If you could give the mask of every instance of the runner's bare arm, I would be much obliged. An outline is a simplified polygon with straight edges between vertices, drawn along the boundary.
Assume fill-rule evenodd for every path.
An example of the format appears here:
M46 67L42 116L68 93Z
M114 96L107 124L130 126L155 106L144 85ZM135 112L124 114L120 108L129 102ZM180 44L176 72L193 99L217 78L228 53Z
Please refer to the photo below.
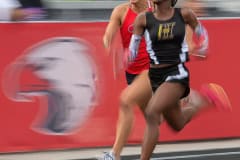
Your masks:
M122 22L121 22L123 14L124 14L124 9L125 9L123 5L119 5L121 6L118 6L114 8L110 17L110 19L105 31L103 38L103 44L106 49L110 49L109 48L118 30L120 29L121 25Z
M192 30L193 39L194 39L196 43L196 47L195 51L197 56L206 57L207 52L209 43L208 39L208 35L207 31L203 25L202 25L200 21L198 21L197 17L194 12L191 9L185 8L182 9L182 14L185 21L189 26ZM193 38L196 37L196 39Z

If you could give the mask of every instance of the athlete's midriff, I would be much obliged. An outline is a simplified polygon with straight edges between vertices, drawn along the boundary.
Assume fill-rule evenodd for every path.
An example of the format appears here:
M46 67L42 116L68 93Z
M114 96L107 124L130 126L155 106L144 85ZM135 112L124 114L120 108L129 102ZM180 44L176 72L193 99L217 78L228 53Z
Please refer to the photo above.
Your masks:
M138 74L142 72L144 70L149 69L149 56L146 50L146 45L144 37L140 43L138 55L134 62L126 69L127 72L133 74ZM122 39L123 46L124 48L128 48L133 31L133 24L137 14L134 12L129 8L126 15L125 19L121 28L120 31Z

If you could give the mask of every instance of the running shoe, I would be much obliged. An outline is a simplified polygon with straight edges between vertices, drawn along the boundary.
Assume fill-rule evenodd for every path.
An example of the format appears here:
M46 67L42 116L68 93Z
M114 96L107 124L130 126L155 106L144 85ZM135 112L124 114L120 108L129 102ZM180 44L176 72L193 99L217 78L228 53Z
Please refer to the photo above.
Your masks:
M97 158L97 160L115 160L116 159L113 153L111 152L103 152L103 155L102 156Z
M201 89L201 93L205 95L209 100L209 101L221 110L232 111L232 107L228 96L224 90L221 86L215 83L208 83L210 84L206 84L202 85Z

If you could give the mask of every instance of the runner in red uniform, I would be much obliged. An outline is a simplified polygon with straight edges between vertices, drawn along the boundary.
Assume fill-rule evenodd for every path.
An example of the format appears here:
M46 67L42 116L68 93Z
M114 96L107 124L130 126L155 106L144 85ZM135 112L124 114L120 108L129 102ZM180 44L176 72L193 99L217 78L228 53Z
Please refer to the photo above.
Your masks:
M149 68L149 57L147 53L146 48L145 40L143 38L140 43L140 45L138 55L136 59L126 70L127 73L132 74L136 74L136 75L140 73L144 70L150 69ZM125 20L124 20L122 25L120 28L121 37L123 37L122 40L123 49L124 48L129 48L129 45L133 30L133 23L137 15L137 13L135 12L129 7L126 14Z
M126 68L126 80L128 85L122 92L120 98L119 116L116 135L115 142L111 151L106 153L97 159L106 160L110 158L114 160L120 160L120 154L128 138L132 128L134 116L133 106L139 106L142 111L144 111L145 107L152 95L151 86L147 75L149 67L149 57L147 53L145 41L144 38L141 42L138 57L137 55L136 61ZM113 11L111 16L103 38L103 42L106 49L110 50L111 44L117 32L120 30L121 38L123 47L126 49L129 47L130 40L133 32L133 24L136 17L139 13L149 10L148 4L146 0L130 0L129 2L121 4L115 7Z

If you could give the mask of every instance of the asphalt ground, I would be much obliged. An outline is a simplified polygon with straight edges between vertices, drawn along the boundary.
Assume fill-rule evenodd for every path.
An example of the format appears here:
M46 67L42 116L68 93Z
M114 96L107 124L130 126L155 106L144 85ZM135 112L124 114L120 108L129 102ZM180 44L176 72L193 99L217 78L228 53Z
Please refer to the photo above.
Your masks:
M200 141L186 142L162 143L157 145L154 151L153 156L151 160L240 160L240 138L235 138L233 139L212 140ZM93 160L100 155L101 155L103 151L108 151L112 148L108 147L99 147L97 148L83 148L77 149L59 150L55 150L36 152L12 153L4 153L0 154L0 160ZM132 145L130 146L126 146L123 151L122 156L122 160L139 160L141 150L141 146L137 145Z
M156 153L152 156L151 160L240 160L240 148L233 148L229 149L224 149L197 151L180 152L162 153ZM121 160L138 160L140 159L140 155L131 155L127 156L123 156ZM91 159L86 159L89 160L97 160L93 158ZM82 159L73 159L76 160L84 160Z

